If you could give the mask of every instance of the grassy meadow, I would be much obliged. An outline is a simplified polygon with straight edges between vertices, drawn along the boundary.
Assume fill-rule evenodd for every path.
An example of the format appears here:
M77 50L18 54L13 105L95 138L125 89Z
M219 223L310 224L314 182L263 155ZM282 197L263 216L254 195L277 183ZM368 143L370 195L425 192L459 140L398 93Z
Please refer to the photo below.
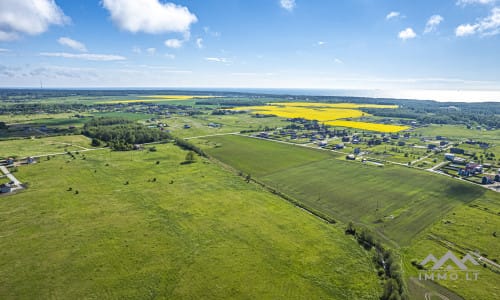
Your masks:
M38 138L30 138L14 140L0 141L0 158L15 157L23 158L29 156L34 156L72 151L79 151L91 148L90 139L82 135L69 135L65 136L46 137Z
M142 151L128 152L92 151L76 155L76 159L63 155L28 166L20 167L15 176L31 185L28 189L14 195L0 197L0 299L225 299L241 298L246 299L375 299L381 294L381 288L369 253L362 249L354 240L343 233L343 228L329 225L277 197L201 158L191 164L182 164L187 153L170 144L157 146L157 152Z
M421 231L432 224L455 206L470 202L483 196L487 191L483 188L449 179L445 177L399 166L390 166L380 167L345 161L343 156L328 152L238 136L216 136L207 139L219 146L208 150L210 154L237 169L255 176L259 179L313 208L346 222L353 220L375 228L391 239L402 245L408 244Z
M492 259L498 260L499 240L494 235L500 227L500 199L499 194L474 185L457 181L438 175L414 169L397 166L377 167L354 162L347 162L342 157L294 146L239 136L220 136L208 138L212 147L207 150L211 155L244 172L253 174L260 180L297 199L309 207L327 214L344 222L355 221L376 230L382 239L390 239L389 244L401 250L405 275L409 283L418 275L418 271L410 262L414 260L421 262L430 252L440 257L449 249L465 253L469 251L476 251ZM476 282L440 282L445 288L435 286L430 288L446 294L446 288L451 289L450 295L459 295L468 299L492 299L490 295L500 295L498 284L498 274L487 268L481 267L481 280ZM415 290L415 283L410 283L413 296L419 295L419 289ZM298 150L303 151L301 155L293 156Z

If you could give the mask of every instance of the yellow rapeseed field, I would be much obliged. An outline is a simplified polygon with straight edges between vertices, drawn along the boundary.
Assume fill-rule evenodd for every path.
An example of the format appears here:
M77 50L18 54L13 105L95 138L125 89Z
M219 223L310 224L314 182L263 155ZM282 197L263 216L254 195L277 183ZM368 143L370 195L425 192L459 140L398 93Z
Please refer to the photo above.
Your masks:
M406 126L394 125L390 125L374 123L364 122L351 121L339 120L334 121L328 121L324 123L327 125L342 127L354 128L359 129L373 131L388 133L392 133L402 131L410 128Z
M396 132L408 129L410 127L395 125L388 125L375 123L351 121L346 119L365 117L370 115L357 109L362 107L377 108L396 108L399 106L393 105L359 104L345 103L318 103L295 102L291 103L272 103L262 106L253 106L233 108L233 110L246 111L251 111L255 114L272 115L285 118L300 118L322 122L328 125L335 126L353 128L387 133Z
M368 108L380 108L393 109L398 108L398 105L388 105L370 104L366 104L344 103L320 103L300 102L292 102L288 103L270 103L273 105L279 105L297 107L312 107L319 108L317 107L328 108L338 108L347 109Z

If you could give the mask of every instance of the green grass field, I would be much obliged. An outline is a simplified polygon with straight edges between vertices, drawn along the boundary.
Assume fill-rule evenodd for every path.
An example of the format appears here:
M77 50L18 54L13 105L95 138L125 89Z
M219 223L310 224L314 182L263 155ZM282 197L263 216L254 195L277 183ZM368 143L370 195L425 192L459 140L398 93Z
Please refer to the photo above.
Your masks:
M382 233L401 245L407 245L421 231L432 224L455 206L470 202L490 193L483 188L449 179L445 177L399 166L391 166L379 167L348 162L340 158L332 158L331 154L325 151L321 152L304 148L238 136L221 136L207 138L220 146L208 150L210 154L241 171L254 175L259 179L300 201L310 207L346 222L353 220L377 229Z
M407 278L418 276L417 269L409 263L414 259L420 262L432 251L441 257L448 250L443 244L450 243L462 251L478 251L492 259L498 260L499 240L492 235L500 229L500 198L498 194L476 186L418 170L396 166L375 167L346 161L325 155L309 162L305 161L305 157L316 156L317 151L267 141L235 136L221 136L207 138L220 147L207 149L211 155L242 171L256 175L258 179L297 199L308 206L346 222L353 220L364 224L396 242L403 256L403 265ZM466 299L493 299L491 295L500 295L498 285L498 275L487 268L481 272L481 282L446 282L441 284ZM410 283L410 289L416 298L422 292ZM429 290L446 291L438 286L434 286ZM308 152L298 155L294 157L296 150ZM255 151L259 155L251 155Z
M354 240L343 233L343 228L329 225L277 197L201 158L195 164L181 165L187 153L169 144L157 146L158 152L127 152L93 151L78 155L74 160L65 155L33 165L20 167L16 175L22 182L29 182L29 188L17 194L0 197L0 299L6 299L229 299L376 299L382 291L369 253L362 249Z
M0 157L17 157L21 158L29 156L34 156L57 153L63 152L67 149L69 151L80 151L86 148L92 148L90 144L90 139L81 135L69 135L67 136L61 136L31 139L31 138L6 141L0 141Z
M229 135L231 136L217 136L208 138L213 148L209 149L210 154L216 158L246 173L259 177L301 166L338 156L338 154L319 150L314 150L302 147L262 140L241 136Z
M282 119L276 117L262 118L256 118L246 114L241 114L237 115L226 115L222 116L216 115L199 115L187 117L188 116L177 116L161 120L166 123L171 127L167 128L172 131L177 137L192 137L224 133L239 132L243 130L262 130L267 126L271 128L280 127L284 127L290 123ZM209 123L213 123L223 125L218 128L212 128L208 126ZM189 129L185 129L182 127L186 124L192 127Z

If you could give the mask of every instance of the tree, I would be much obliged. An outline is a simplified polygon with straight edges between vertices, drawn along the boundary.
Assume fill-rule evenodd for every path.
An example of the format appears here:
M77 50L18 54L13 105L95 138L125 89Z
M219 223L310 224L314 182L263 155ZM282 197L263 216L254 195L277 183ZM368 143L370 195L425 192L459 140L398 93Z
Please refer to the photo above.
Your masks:
M5 122L0 122L0 129L7 129L8 128Z
M251 176L252 175L248 174L245 179L248 184L251 180Z
M186 155L185 160L186 162L191 163L195 162L196 161L195 154L193 151L189 151Z
M95 147L101 146L101 143L98 139L94 138L93 137L91 144L94 148Z

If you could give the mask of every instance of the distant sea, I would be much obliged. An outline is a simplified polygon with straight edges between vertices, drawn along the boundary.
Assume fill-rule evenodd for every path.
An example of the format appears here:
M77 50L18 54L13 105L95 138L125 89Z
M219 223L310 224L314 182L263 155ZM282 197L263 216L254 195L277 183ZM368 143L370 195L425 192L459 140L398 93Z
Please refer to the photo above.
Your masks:
M408 99L425 100L433 100L443 102L500 102L500 90L492 90L488 91L480 90L356 90L352 89L348 90L342 89L283 89L249 88L184 88L180 89L176 88L171 89L186 90L219 91L257 93L281 95L326 96L335 96L381 98Z

